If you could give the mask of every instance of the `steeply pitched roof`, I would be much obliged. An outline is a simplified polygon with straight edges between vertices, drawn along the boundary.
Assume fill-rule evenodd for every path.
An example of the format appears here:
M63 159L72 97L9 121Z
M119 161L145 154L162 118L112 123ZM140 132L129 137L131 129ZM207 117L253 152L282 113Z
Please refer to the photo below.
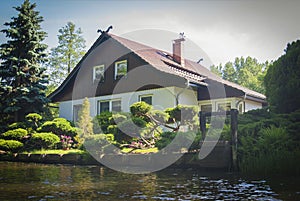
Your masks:
M223 79L212 72L200 64L187 59L185 59L185 65L183 66L174 61L171 54L167 52L127 39L108 33L102 33L93 45L86 54L77 65L66 79L49 97L51 99L64 89L67 84L77 73L80 67L82 62L89 53L106 39L111 38L115 40L134 53L149 64L158 70L183 77L191 82L196 83L201 85L205 85L205 80L207 79L215 81L223 84L243 92L245 94L263 100L267 99L264 95L239 85Z
M213 73L209 70L200 64L187 59L185 59L185 63L184 67L180 65L174 61L171 54L167 52L157 49L138 43L134 41L130 40L111 34L109 34L112 38L116 40L132 51L148 63L159 70L169 73L178 75L198 84L202 84L205 79L208 79L216 81L228 86L244 92L247 95L253 96L260 99L266 99L265 95L262 94L249 89L232 82L225 80Z

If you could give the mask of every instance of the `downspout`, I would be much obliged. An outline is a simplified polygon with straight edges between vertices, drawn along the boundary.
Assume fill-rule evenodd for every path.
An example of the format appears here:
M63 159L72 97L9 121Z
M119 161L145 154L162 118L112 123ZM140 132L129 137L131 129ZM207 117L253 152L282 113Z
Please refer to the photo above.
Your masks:
M236 106L237 110L238 108L239 103L244 102L246 100L247 94L245 93L242 100L237 101ZM245 104L244 106L244 112L245 110Z
M184 84L186 85L185 88L184 88L176 95L175 96L176 102L176 106L178 106L179 102L179 97L189 86L189 80L186 80L188 81Z

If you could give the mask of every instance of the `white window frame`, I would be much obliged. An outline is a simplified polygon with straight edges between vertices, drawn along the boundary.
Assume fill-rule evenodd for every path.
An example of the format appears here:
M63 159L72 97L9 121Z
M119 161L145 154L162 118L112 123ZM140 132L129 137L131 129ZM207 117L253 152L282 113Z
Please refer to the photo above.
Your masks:
M231 102L218 102L216 103L216 111L219 111L219 107L220 105L226 104L226 105L229 104L230 105L230 109L232 109ZM225 110L225 111L228 111L228 110ZM229 110L229 111L231 111Z
M139 97L139 101L142 101L142 97L143 98L151 97L151 105L153 105L153 94L146 94L144 95L140 95Z
M120 101L121 105L121 110L119 111L122 111L122 100L120 99L107 99L103 100L98 100L97 103L97 112L98 116L101 112L99 111L101 111L100 104L102 102L108 102L109 104L109 110L107 111L111 112L115 112L112 110L112 103L116 101Z
M123 64L126 64L126 73L123 75L121 76L126 78L127 76L128 68L128 64L127 60L123 60L115 62L115 66L114 79L117 80L118 80L122 77L118 77L118 67Z
M104 82L105 76L105 66L103 63L102 65L98 65L93 67L93 82L98 82L96 81L103 82ZM103 69L99 72L101 72L103 76L103 79L97 79L96 75L97 69L101 69L101 68Z

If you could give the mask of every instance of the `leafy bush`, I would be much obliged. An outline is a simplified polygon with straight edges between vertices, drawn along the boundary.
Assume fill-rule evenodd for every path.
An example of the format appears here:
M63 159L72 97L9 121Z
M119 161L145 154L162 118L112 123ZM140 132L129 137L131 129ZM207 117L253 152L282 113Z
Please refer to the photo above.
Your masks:
M63 118L55 118L55 119L51 121L47 121L42 124L37 130L39 132L51 132L59 136L61 135L65 135L70 136L73 138L77 135L77 130L76 128L72 126L70 122Z
M6 140L0 139L0 150L14 152L16 152L22 149L23 147L23 143L20 142L15 140Z
M56 135L52 133L49 133L45 132L43 133L37 133L33 134L28 143L30 148L35 149L48 149L55 148L60 142L60 138Z
M93 123L94 121L94 133L108 133L107 127L111 125L111 121L112 113L107 111L106 112L102 112L102 113L96 116L95 117Z
M35 129L39 126L41 119L42 121L42 116L36 113L31 113L27 115L26 114L25 118L28 123L30 127Z
M84 146L87 150L98 154L102 152L106 146L110 145L110 143L113 138L111 134L95 134L90 136L85 139Z
M124 121L128 118L126 115L118 113L116 113L112 115L113 116L109 118L110 122L111 125L115 125L120 123Z
M168 122L171 123L175 122L179 122L183 125L187 125L191 127L195 127L198 123L198 119L197 115L198 113L198 109L196 106L182 105L177 105L177 106L173 108L169 108L164 111L170 116L168 117L170 117Z
M130 107L130 111L133 116L140 116L140 114L145 114L149 112L152 108L153 107L145 102L141 101L142 102L137 102L131 105Z
M27 130L21 128L17 128L17 129L7 131L0 136L2 138L8 140L21 140L28 135L28 134Z
M13 129L21 128L26 129L27 126L26 125L24 122L15 122L13 123L9 125L8 124L8 129L12 130Z
M183 148L188 148L189 150L198 148L196 147L198 146L199 148L199 142L198 140L202 137L198 134L198 135L194 132L166 132L162 133L159 140L155 144L159 150L164 149L164 147L166 151L179 151ZM200 136L200 137L196 137L196 136ZM166 146L171 145L168 147Z

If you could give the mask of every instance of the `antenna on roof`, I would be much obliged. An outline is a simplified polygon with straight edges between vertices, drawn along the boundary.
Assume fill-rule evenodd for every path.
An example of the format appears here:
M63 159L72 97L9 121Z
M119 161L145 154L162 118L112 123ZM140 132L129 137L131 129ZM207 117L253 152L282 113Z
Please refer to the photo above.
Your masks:
M197 62L199 64L202 60L203 62L203 58L200 58Z
M108 33L110 30L111 29L114 27L112 25L108 27L106 31L103 31L100 29L97 30L97 33L101 32L101 34L104 33Z

